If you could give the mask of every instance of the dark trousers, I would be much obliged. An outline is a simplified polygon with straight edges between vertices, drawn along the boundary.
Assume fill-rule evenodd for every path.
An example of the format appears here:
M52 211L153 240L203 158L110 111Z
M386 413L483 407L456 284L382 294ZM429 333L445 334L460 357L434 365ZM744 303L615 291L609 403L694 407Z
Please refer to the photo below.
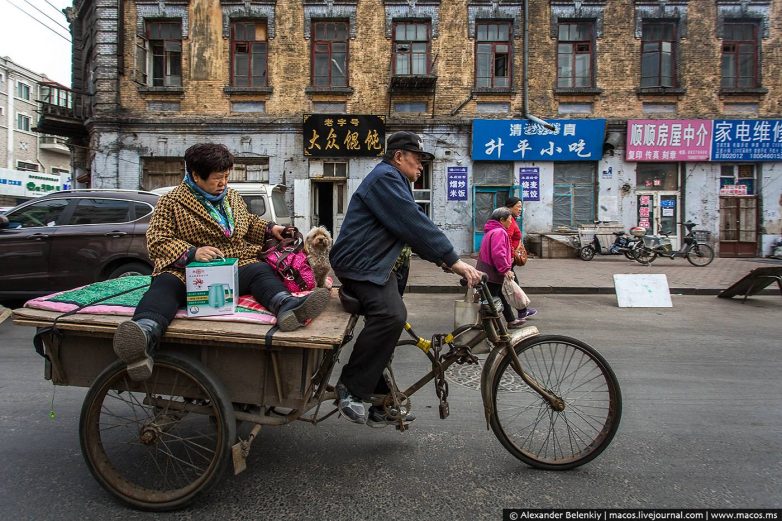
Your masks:
M162 325L166 329L178 310L186 304L186 286L179 278L169 273L163 273L153 278L151 286L144 295L136 308L133 318L135 320L145 318L151 319ZM274 295L287 291L279 277L271 267L264 262L258 262L238 268L239 295L250 294L262 305L267 307Z
M494 282L487 282L490 292L492 296L499 297L503 305L503 315L506 321L509 323L517 319L516 311L507 301L502 293L502 284L492 283Z
M345 288L359 300L365 315L365 325L355 342L349 361L343 368L340 379L354 396L367 400L373 393L384 394L389 391L383 377L383 370L391 358L407 317L407 311L402 299L399 286L399 280L393 272L387 282L382 286L363 281L341 280Z

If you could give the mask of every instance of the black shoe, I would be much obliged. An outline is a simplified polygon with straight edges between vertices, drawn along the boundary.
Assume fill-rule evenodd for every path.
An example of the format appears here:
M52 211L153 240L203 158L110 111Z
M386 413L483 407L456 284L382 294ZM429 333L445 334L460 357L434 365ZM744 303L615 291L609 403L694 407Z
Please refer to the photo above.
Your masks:
M400 421L389 418L385 413L383 407L377 406L372 406L369 411L369 415L366 422L367 425L374 428L380 428L392 425L397 425ZM404 418L403 423L408 424L414 421L417 417L412 413L407 413Z
M127 320L118 326L113 339L113 348L115 353L127 366L127 373L133 381L140 381L148 379L151 375L153 367L153 361L151 355L162 335L163 329L159 323L150 319Z
M293 331L305 325L308 321L313 319L320 315L327 306L330 296L330 291L325 288L317 288L307 295L302 297L296 297L288 293L280 293L274 296L270 305L270 309L274 312L277 318L277 325L281 331Z
M340 381L338 381L335 389L337 396L338 406L339 412L352 422L363 424L367 422L366 409L362 400L352 395L345 385Z

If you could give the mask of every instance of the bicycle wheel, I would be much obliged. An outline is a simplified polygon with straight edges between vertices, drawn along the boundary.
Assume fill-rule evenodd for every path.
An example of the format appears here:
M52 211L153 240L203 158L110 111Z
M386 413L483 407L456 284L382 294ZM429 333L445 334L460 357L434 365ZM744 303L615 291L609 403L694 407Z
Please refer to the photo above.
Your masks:
M493 377L491 396L494 409L490 424L497 438L508 451L523 462L534 467L549 470L567 470L584 464L595 458L609 445L617 430L621 416L621 394L618 382L610 366L598 352L583 342L568 337L547 335L533 337L514 346L525 372L547 390L563 400L565 409L558 411L523 381L513 368L510 356L506 354Z
M714 252L712 248L705 244L695 244L686 255L687 260L694 266L702 267L706 266L712 262L714 258Z
M595 254L595 251L593 247L588 245L581 248L578 253L580 258L585 261L589 261L593 259Z
M635 260L642 264L650 264L657 258L657 254L652 250L644 246L640 246L635 257Z
M157 511L170 510L184 506L199 494L206 491L223 473L231 459L230 448L236 437L236 426L232 406L223 387L199 364L184 357L161 353L156 358L151 378L142 382L134 382L128 377L124 363L118 361L102 372L89 389L82 408L79 433L82 452L88 467L98 482L111 494L135 508Z

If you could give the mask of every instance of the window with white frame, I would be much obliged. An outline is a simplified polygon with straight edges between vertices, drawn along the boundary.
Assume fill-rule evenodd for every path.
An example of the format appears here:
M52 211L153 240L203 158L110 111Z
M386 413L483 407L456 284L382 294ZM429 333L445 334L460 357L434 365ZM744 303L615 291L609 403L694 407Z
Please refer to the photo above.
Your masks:
M755 195L755 165L751 164L722 164L720 172L720 195Z
M347 162L323 162L323 173L324 177L332 177L347 178Z
M31 117L23 113L17 113L17 129L23 131L30 132L32 124L31 123Z
M22 99L30 101L31 97L31 86L18 80L17 84L17 88L16 97Z
M21 171L38 172L39 170L39 165L35 163L28 162L22 161L17 161L17 170Z
M229 182L269 182L269 157L236 157L234 165L229 177Z
M169 20L145 20L145 36L137 38L136 61L136 82L153 87L178 87L182 85L181 71L182 51L182 33L181 22L178 18Z
M412 184L413 195L416 202L426 215L431 218L431 181L432 163L428 161L422 162L423 172L419 178Z

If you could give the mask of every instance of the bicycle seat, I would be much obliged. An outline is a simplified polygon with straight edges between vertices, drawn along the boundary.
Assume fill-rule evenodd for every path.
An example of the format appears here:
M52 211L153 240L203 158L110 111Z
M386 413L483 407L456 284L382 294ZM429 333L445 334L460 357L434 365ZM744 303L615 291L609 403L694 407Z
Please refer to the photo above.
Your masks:
M359 300L343 286L341 286L338 292L339 298L343 308L347 313L358 315L363 315L363 311Z

